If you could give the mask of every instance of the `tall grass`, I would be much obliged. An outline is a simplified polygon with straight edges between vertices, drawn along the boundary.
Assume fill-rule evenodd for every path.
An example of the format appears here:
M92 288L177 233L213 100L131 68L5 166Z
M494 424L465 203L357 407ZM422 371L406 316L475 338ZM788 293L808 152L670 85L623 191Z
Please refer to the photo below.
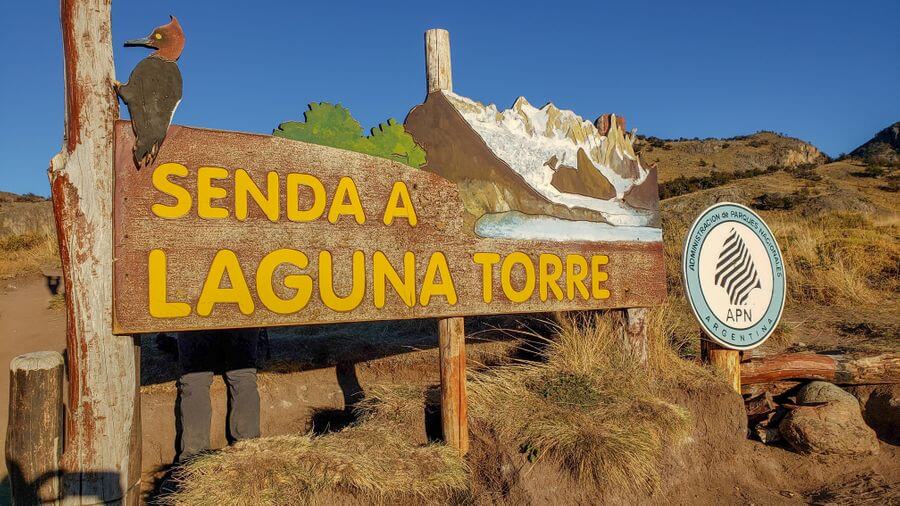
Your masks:
M569 471L577 479L589 479L601 485L640 491L653 490L659 483L659 460L665 448L676 445L687 436L691 419L685 409L663 400L657 392L664 379L686 372L689 365L678 368L678 372L667 371L665 367L679 360L664 343L666 338L660 334L662 314L653 315L654 343L650 346L651 368L643 367L625 348L616 317L611 313L574 313L557 316L556 335L551 339L533 336L545 341L540 360L525 361L473 374L469 384L470 411L474 423L486 424L505 443L528 449L539 458L551 459ZM697 368L695 375L706 374Z
M873 217L859 213L835 212L800 217L794 214L776 213L767 217L784 253L789 290L794 302L800 304L810 302L827 306L852 307L862 304L872 305L895 299L900 287L900 219L895 215Z
M5 278L34 273L48 267L55 267L59 265L59 250L54 226L52 222L32 223L26 221L14 220L8 217L1 217L0 222L0 228L4 233L0 235L0 278Z

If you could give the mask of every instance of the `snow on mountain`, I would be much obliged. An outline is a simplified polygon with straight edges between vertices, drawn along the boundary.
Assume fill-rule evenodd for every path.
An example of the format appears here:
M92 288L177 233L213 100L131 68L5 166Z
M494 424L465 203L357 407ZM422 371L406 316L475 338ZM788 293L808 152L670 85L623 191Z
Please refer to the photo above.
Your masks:
M633 149L634 133L623 132L613 115L607 135L602 135L595 125L569 110L562 110L551 104L536 109L521 96L510 109L499 111L494 104L486 105L450 92L444 92L447 99L493 152L498 157L523 178L527 184L549 200L570 207L581 207L602 212L611 225L644 226L650 222L649 213L629 206L623 199L628 189L643 182L649 172L641 166ZM598 170L609 182L615 190L615 197L608 200L585 195L560 191L553 183L554 175L562 166L579 170ZM594 167L586 169L578 161L578 153L581 149L586 154Z

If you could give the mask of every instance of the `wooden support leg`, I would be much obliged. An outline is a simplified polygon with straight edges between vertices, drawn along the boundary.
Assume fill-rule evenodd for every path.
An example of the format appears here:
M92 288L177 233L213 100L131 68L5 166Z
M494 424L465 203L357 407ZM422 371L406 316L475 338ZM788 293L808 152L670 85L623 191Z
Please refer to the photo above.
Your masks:
M441 417L443 434L446 443L458 449L463 456L468 450L467 406L465 356L465 341L464 318L460 317L439 319L439 339L441 390Z
M740 352L722 347L715 343L705 338L701 338L701 353L703 361L710 364L721 373L732 388L739 394L741 393Z
M640 363L646 364L648 357L648 334L647 321L649 313L649 308L629 308L625 310L626 321L625 332L625 344L627 349L638 359Z
M62 393L64 366L62 355L57 352L36 352L18 356L10 362L10 384L9 415L6 439L6 463L9 471L13 505L27 505L54 502L60 497L59 478L59 463L62 450Z

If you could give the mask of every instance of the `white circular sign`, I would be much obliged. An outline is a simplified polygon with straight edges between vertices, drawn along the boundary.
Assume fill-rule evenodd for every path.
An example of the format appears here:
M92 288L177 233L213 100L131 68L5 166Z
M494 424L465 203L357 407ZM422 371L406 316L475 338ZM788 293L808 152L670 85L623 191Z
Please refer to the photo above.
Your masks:
M734 203L719 203L704 211L693 224L685 242L683 264L685 290L694 313L707 335L725 347L744 350L758 346L772 334L781 316L784 304L786 287L783 259L774 236L761 218L748 208Z

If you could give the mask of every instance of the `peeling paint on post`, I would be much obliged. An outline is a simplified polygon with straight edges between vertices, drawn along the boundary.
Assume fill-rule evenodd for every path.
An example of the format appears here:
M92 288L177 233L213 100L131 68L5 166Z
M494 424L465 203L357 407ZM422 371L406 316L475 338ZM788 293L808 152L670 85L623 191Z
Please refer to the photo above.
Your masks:
M52 159L49 173L67 298L68 412L66 420L66 443L62 461L64 502L85 504L111 502L138 503L140 488L140 424L138 359L139 349L132 337L112 335L112 214L114 139L113 127L118 115L117 101L112 86L114 75L110 22L110 2L102 0L61 0L60 11L65 63L66 109L63 150Z

